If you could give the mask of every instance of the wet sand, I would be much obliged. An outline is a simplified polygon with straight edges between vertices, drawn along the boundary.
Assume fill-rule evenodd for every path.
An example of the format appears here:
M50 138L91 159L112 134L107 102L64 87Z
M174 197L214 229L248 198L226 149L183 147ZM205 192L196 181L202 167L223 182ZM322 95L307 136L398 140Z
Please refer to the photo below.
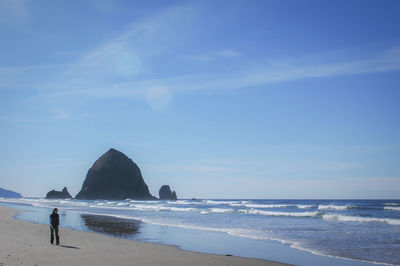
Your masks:
M194 266L207 265L229 265L233 266L252 265L265 265L276 266L285 264L264 260L218 255L207 254L187 251L182 250L175 246L156 244L112 237L102 234L78 231L60 227L61 245L57 246L49 244L49 227L45 225L34 224L12 218L19 213L16 211L0 205L0 266L15 265L55 265L59 266L80 265L127 265L148 266L162 265L169 266L190 265Z

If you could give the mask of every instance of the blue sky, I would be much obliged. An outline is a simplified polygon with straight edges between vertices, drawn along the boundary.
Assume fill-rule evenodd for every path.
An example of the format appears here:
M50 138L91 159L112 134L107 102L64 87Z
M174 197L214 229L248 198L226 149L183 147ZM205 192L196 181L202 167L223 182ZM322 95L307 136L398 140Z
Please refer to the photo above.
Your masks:
M88 169L98 157L112 147L123 152L138 164L152 194L157 195L161 185L168 184L177 191L180 198L400 198L400 30L400 1L93 1L58 1L0 0L0 186L20 192L25 196L44 196L47 191L67 186L73 196L79 191Z

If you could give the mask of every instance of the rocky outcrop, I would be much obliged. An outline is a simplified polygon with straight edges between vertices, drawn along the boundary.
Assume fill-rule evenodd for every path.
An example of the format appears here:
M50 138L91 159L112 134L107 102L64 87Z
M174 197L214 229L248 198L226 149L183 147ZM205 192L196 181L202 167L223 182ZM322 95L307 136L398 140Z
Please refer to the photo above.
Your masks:
M0 189L0 197L7 198L22 198L22 195L19 193L9 190L1 188Z
M140 170L136 163L134 162L123 153L114 149L110 149L98 159L88 171L80 192L76 195L76 199L105 199L120 200L124 199L149 200L156 199L149 192L148 187L144 181Z
M72 198L68 191L66 187L64 187L62 191L57 191L53 189L53 190L47 193L46 198L47 199L63 199Z
M169 185L164 185L160 188L159 193L159 199L162 200L177 200L177 196L175 191L171 192Z

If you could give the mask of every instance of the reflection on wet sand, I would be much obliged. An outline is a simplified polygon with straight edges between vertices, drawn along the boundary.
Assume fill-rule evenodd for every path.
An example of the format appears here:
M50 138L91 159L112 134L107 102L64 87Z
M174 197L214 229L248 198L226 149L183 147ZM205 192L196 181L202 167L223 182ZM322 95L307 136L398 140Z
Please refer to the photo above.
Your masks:
M113 236L122 237L131 237L139 233L140 221L124 219L114 217L98 215L92 215L82 214L81 217L86 227L90 230L96 232L108 234Z

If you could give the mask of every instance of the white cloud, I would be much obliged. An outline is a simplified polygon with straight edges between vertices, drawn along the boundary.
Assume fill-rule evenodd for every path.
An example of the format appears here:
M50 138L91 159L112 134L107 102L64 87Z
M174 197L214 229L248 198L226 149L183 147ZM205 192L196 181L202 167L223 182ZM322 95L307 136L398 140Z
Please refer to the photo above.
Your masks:
M57 119L65 119L69 117L70 115L70 113L66 111L67 110L60 108L58 108L54 110L54 118Z
M129 27L114 38L89 51L68 70L63 75L66 80L74 79L72 80L85 81L90 80L94 82L109 83L107 79L112 79L112 83L130 81L138 81L136 77L145 70L147 60L161 54L172 46L176 45L184 36L175 32L188 20L193 12L189 6L178 6L176 7L168 8L157 14L143 19L133 21Z
M215 52L212 52L204 54L192 55L186 55L182 57L189 60L192 60L202 62L208 62L220 60L225 60L231 58L239 57L243 55L239 52L231 49L226 49Z
M0 2L0 24L7 25L11 25L16 22L26 21L28 15L27 4L31 1L29 0L3 0L1 1Z
M161 86L157 86L155 87L151 87L147 89L146 94L146 100L147 102L152 108L157 109L161 109L167 107L171 99L171 94L168 88L166 87Z
M182 69L175 64L170 68L178 71L159 74L152 72L165 54L173 50L185 38L191 38L188 29L195 13L194 9L189 6L180 6L166 9L154 15L135 21L124 31L117 33L114 38L107 40L89 51L73 64L54 66L34 66L0 67L0 87L9 88L19 87L41 89L41 95L58 97L86 95L92 97L115 98L129 98L145 101L153 108L158 109L168 106L172 94L199 91L232 90L254 86L264 86L269 84L294 80L374 73L400 70L400 46L375 54L367 54L356 60L336 59L328 61L317 55L312 55L306 58L277 59L273 61L269 61L264 58L250 59L240 52L229 47L203 54L193 55L182 55L179 59L183 58L196 61L211 67L198 70ZM220 62L225 63L224 67L215 66ZM231 60L241 64L230 64Z
M216 53L217 55L225 57L238 57L243 55L237 51L229 49L224 49L226 50L222 50Z
M42 120L35 118L22 116L14 115L8 114L10 115L6 115L0 116L0 121L2 121L12 123L34 123L41 122Z

